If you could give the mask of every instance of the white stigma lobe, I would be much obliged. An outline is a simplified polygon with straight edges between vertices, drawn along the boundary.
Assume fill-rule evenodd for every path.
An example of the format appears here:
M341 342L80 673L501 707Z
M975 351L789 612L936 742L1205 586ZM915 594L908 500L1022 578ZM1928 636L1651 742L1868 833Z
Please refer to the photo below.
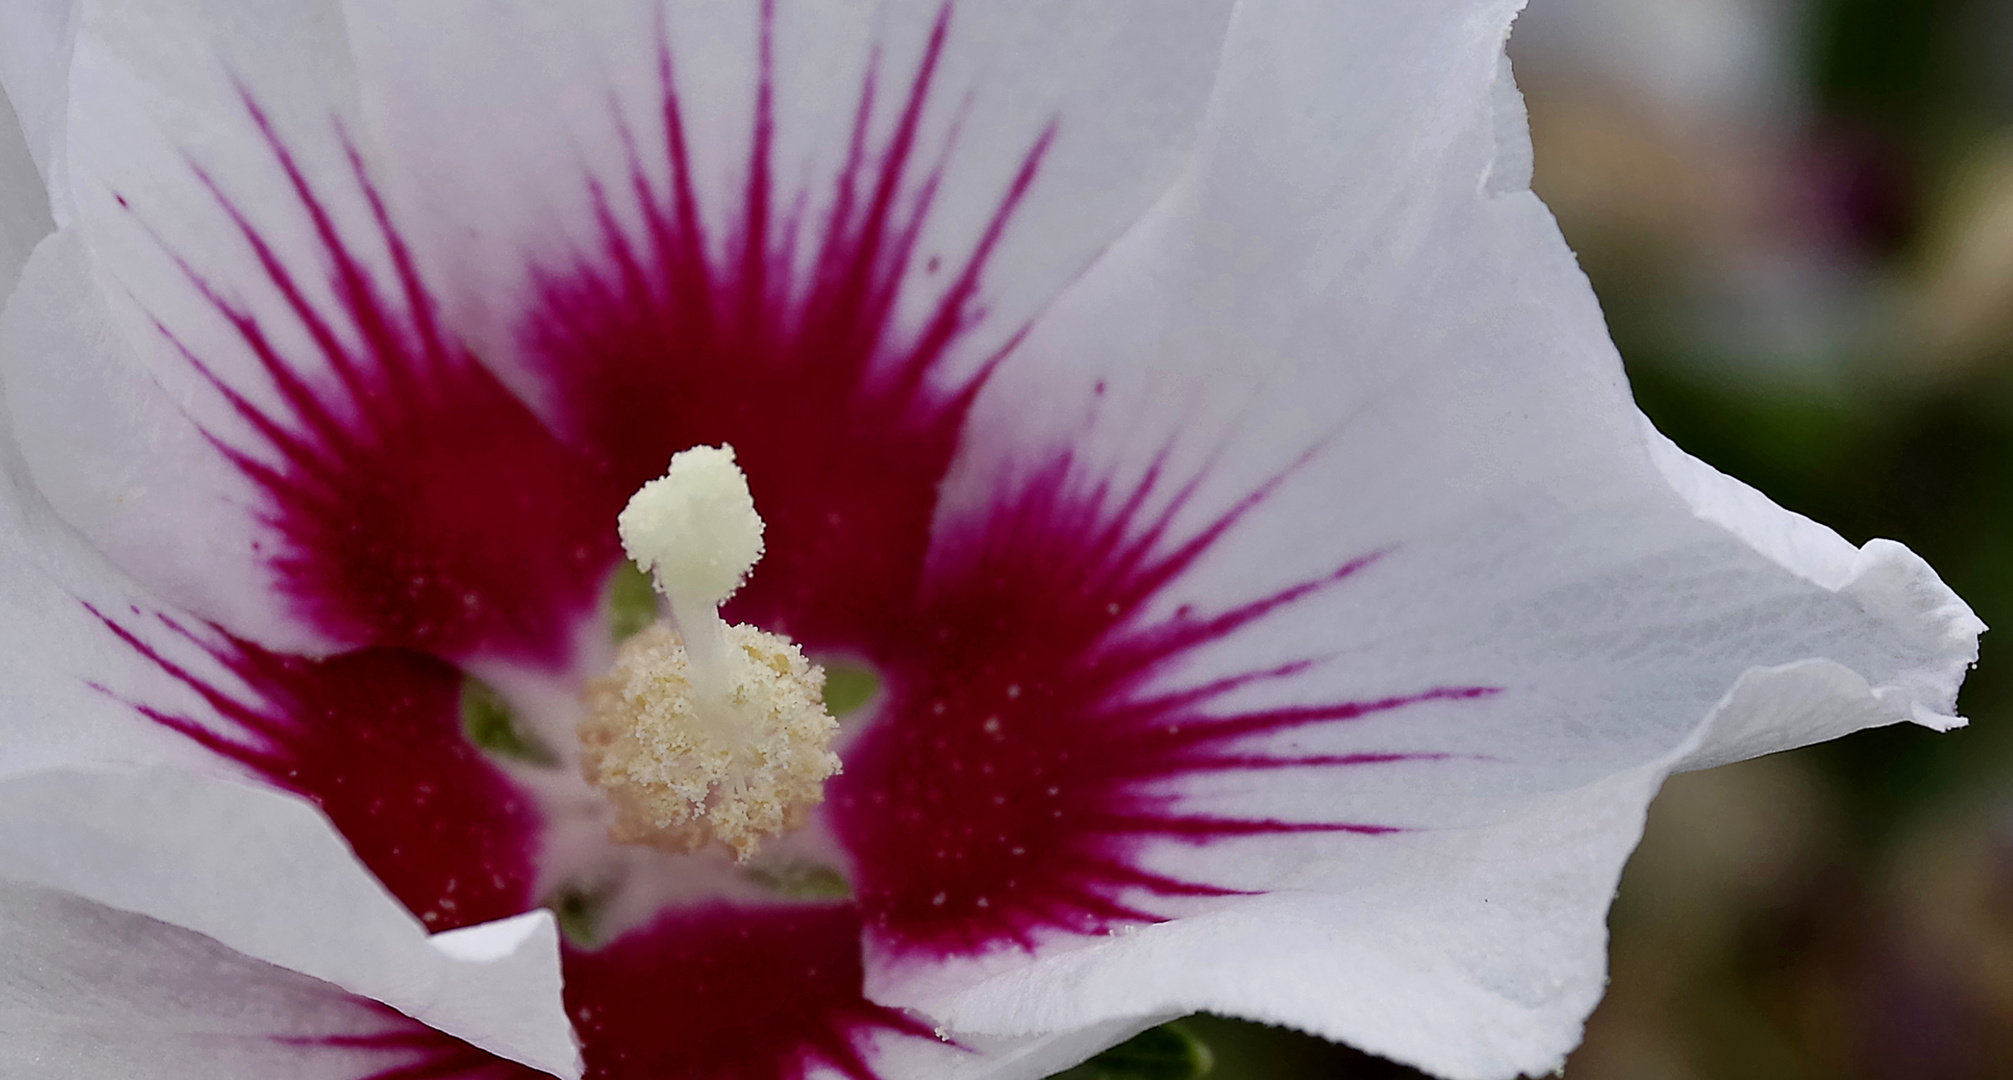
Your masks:
M673 601L719 606L737 590L763 553L763 522L756 512L744 472L737 466L732 446L694 447L673 456L665 476L647 483L634 494L618 518L618 529L626 554L654 578L658 590Z

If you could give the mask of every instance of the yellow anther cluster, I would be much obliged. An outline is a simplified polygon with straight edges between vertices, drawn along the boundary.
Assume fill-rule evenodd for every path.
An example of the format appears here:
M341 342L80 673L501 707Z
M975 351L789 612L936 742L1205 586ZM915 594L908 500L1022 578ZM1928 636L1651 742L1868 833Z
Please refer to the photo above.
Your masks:
M717 839L745 862L764 839L800 826L811 807L823 801L823 782L840 770L840 759L828 748L839 727L823 705L823 672L787 640L742 624L725 628L730 673L722 701L703 705L694 695L685 648L673 628L661 621L626 641L610 674L588 684L586 717L580 725L585 776L605 791L618 813L609 835L618 842L643 843L678 852L694 851Z

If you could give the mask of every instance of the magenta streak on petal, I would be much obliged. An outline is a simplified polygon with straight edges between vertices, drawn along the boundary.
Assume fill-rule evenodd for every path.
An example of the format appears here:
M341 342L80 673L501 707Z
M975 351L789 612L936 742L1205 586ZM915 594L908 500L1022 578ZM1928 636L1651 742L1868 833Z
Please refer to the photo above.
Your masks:
M283 1039L286 1043L310 1048L318 1046L378 1052L394 1062L376 1071L358 1076L356 1080L536 1080L549 1074L497 1056L411 1018L381 1003L370 1002L397 1029L365 1035Z
M932 1039L931 1029L906 1015L863 999L859 915L851 905L797 905L742 907L723 905L669 912L597 951L570 950L563 956L567 1006L583 1042L589 1080L796 1080L819 1066L855 1080L875 1080L864 1043L879 1032Z
M435 306L357 153L346 145L359 191L370 209L385 271L373 271L362 248L341 233L322 193L313 186L249 95L245 106L292 185L335 300L331 311L317 305L266 230L246 217L208 172L195 168L264 271L262 288L278 306L258 315L195 267L182 263L193 284L234 330L285 407L259 405L166 325L161 329L258 435L258 448L211 440L264 493L261 518L279 541L265 552L297 614L338 642L415 648L456 659L483 654L550 667L565 663L572 623L591 609L617 552L611 523L623 496L588 459L566 447L435 321ZM332 376L318 379L277 344L279 323L291 323L313 343L311 359Z
M369 870L432 931L446 930L518 914L532 906L533 860L540 819L534 806L462 736L459 720L460 674L440 661L408 650L368 649L319 661L273 653L213 630L201 634L166 617L158 617L170 635L199 647L249 688L249 694L228 693L116 620L99 615L116 636L202 697L222 721L206 721L139 703L139 712L254 773L277 788L303 796L321 808Z
M524 335L556 402L559 426L633 487L662 472L671 454L697 444L733 444L766 524L766 558L727 613L815 647L840 646L874 655L896 634L920 577L935 500L974 392L1001 355L969 356L958 346L985 314L978 298L982 270L1034 178L1054 129L1033 144L972 248L938 277L939 258L918 249L943 164L921 165L924 118L951 20L948 3L942 10L883 141L870 139L879 110L878 64L871 63L860 93L845 157L816 215L808 191L779 204L772 175L773 11L764 6L760 79L741 203L725 224L707 222L697 206L669 43L659 46L662 139L668 161L661 169L647 168L632 138L628 184L620 191L589 183L601 220L598 247L541 274ZM897 301L927 289L934 299L917 326L898 326ZM942 371L953 362L970 373L947 383ZM641 224L622 225L617 194Z
M1173 520L1198 488L1195 483L1172 493L1152 516L1145 509L1161 483L1157 467L1115 505L1107 482L1083 490L1066 453L979 520L944 535L914 632L913 664L888 671L889 699L877 722L862 735L830 789L831 817L858 866L854 885L872 929L891 949L934 955L974 953L1006 941L1031 950L1049 933L1103 933L1123 924L1160 921L1154 900L1234 895L1239 890L1143 870L1141 857L1153 840L1208 844L1248 837L1316 831L1374 836L1397 831L1390 823L1225 816L1186 811L1171 782L1188 775L1291 768L1357 768L1436 760L1442 755L1397 751L1328 755L1272 754L1239 746L1255 737L1397 711L1427 702L1475 700L1498 692L1481 686L1441 686L1393 696L1271 709L1213 711L1211 707L1239 688L1290 678L1314 665L1300 660L1176 691L1151 689L1185 655L1367 569L1377 556L1352 560L1324 576L1204 617L1187 610L1151 622L1146 605L1272 491L1262 487L1185 541L1168 543Z

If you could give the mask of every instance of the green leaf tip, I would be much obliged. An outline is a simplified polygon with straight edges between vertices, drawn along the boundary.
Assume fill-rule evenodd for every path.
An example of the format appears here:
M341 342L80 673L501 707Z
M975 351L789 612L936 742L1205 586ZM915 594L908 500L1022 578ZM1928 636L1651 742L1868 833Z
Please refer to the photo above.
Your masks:
M1147 1030L1079 1065L1056 1076L1051 1080L1197 1080L1208 1075L1214 1068L1214 1055L1208 1046L1182 1021L1175 1021Z

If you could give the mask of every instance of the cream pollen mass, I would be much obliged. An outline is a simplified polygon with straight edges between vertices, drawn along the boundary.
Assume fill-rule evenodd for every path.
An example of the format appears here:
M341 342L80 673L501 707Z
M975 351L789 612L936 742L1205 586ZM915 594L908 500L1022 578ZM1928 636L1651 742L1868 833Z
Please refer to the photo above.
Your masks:
M798 827L823 797L823 783L841 768L829 746L839 727L823 703L824 672L787 639L746 625L726 625L717 608L738 588L762 552L762 524L730 447L696 447L673 456L667 475L639 489L617 521L625 551L650 575L672 611L671 622L659 621L623 643L610 673L587 684L585 717L579 725L584 776L606 793L617 814L610 838L686 853L720 841L745 862L765 839Z

